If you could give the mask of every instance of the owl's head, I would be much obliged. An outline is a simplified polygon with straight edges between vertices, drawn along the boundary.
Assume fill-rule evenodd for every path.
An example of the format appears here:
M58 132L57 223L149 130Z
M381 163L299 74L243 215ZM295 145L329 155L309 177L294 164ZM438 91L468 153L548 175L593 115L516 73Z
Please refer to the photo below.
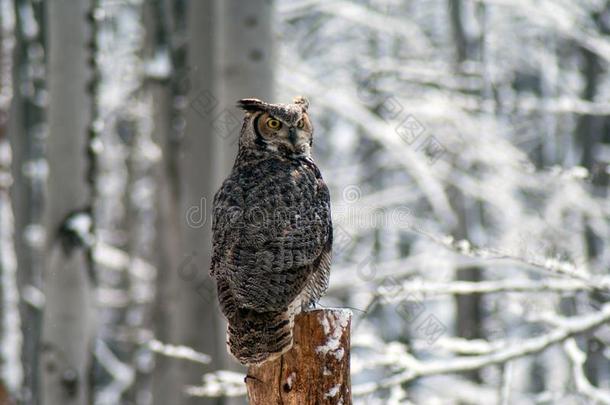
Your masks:
M240 136L239 145L240 150L245 149L252 149L280 154L288 157L309 156L312 144L313 128L307 112L309 103L307 99L299 96L295 98L291 104L270 104L257 99L243 99L238 101L238 107L246 111L244 122Z

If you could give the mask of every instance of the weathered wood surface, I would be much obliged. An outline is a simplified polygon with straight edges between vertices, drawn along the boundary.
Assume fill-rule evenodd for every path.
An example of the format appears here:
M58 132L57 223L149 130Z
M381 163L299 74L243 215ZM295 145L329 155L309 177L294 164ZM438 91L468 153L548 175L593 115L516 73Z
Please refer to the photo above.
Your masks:
M313 405L326 404L347 405L351 404L350 366L350 334L351 312L343 309L319 309L299 314L295 319L294 340L293 347L279 358L249 368L246 380L250 405L271 405L275 404L294 405Z

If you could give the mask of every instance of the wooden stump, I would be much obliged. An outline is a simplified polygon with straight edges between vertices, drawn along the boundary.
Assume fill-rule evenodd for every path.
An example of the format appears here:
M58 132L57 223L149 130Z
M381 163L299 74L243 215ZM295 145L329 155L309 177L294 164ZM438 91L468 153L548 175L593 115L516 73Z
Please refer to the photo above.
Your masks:
M249 368L246 381L250 405L272 405L276 404L293 405L311 405L328 404L351 405L350 366L350 335L351 311L342 309L320 309L301 313L295 318L294 341L293 347L279 358Z

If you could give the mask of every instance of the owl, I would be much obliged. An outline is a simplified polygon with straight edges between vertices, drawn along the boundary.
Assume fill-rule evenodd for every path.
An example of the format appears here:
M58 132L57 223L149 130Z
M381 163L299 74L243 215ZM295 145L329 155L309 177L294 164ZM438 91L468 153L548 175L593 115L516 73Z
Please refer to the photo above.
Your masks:
M296 97L291 104L270 104L257 99L241 99L237 105L245 111L237 155L232 171L213 198L213 248L210 274L215 279L220 307L228 322L227 335L228 351L243 365L258 364L278 357L292 347L294 317L302 310L314 305L327 289L331 261L332 233L329 191L311 155L313 128L308 113L309 103L304 97Z

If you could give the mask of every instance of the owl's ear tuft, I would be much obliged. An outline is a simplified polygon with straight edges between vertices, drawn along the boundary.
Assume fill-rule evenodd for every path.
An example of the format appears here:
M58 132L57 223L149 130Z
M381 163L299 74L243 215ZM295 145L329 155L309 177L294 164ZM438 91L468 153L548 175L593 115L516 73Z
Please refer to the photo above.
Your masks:
M296 96L293 100L293 104L296 104L301 105L302 108L305 113L308 110L309 106L309 102L307 98L303 96Z
M249 112L262 110L266 103L258 99L252 98L245 98L247 99L242 99L237 102L237 107Z

